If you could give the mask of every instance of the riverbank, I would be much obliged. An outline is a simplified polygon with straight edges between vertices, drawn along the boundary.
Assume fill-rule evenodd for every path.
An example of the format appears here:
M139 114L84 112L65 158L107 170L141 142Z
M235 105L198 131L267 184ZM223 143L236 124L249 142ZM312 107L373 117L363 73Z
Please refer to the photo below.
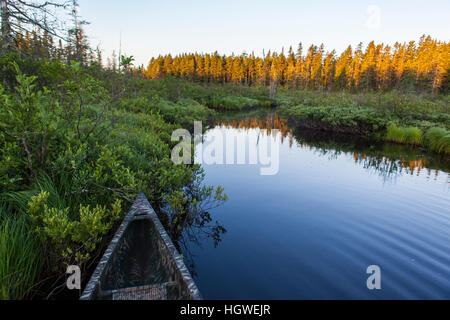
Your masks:
M407 93L393 90L384 92L364 92L358 93L342 92L280 89L276 98L269 99L269 89L264 87L250 87L227 84L222 85L212 84L187 83L177 79L166 79L165 81L173 81L183 88L180 95L188 96L197 103L219 112L240 111L251 112L258 109L271 108L277 108L282 116L288 118L298 127L340 133L346 133L364 136L374 139L402 144L418 145L431 151L444 154L450 154L450 99L448 95L437 95L413 93Z
M252 112L259 109L277 108L282 116L290 119L297 127L341 133L346 133L370 137L374 139L402 144L418 145L438 153L449 154L450 150L449 136L450 132L450 97L446 95L437 95L396 91L365 92L353 93L347 91L335 92L331 91L279 89L276 98L269 99L270 89L265 87L252 87L229 84L199 83L169 77L159 80L161 87L171 91L170 100L176 103L182 102L186 107L195 111L194 107L205 106L209 109L219 113L223 112L238 111ZM169 107L166 113L170 113Z
M436 153L450 154L450 131L444 128L448 127L446 121L438 121L434 122L428 121L422 123L422 126L412 126L404 127L397 125L402 121L393 121L391 116L378 114L373 108L356 107L348 108L339 108L330 106L326 107L306 107L301 105L294 107L281 107L280 111L282 115L288 117L297 127L339 133L345 133L366 136L374 139L416 146L420 146Z
M296 126L303 128L317 129L331 132L348 133L366 136L381 140L394 142L402 144L420 145L432 151L445 154L450 154L450 102L448 96L436 96L400 93L395 91L381 93L342 93L298 92L279 97L280 113L294 122Z

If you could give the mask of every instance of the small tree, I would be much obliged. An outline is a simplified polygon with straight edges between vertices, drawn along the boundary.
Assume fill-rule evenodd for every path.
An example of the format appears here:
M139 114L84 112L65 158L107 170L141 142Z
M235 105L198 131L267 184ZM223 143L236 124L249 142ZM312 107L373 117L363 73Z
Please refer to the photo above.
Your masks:
M89 59L92 52L91 51L89 43L84 31L83 26L90 24L86 21L81 19L78 13L78 4L76 0L72 0L72 6L71 10L72 20L73 27L68 30L68 34L67 57L68 61L73 60L82 64L83 65L87 63Z
M121 67L126 71L130 69L133 65L133 63L135 60L133 56L125 57L127 56L122 55L120 59L120 67Z

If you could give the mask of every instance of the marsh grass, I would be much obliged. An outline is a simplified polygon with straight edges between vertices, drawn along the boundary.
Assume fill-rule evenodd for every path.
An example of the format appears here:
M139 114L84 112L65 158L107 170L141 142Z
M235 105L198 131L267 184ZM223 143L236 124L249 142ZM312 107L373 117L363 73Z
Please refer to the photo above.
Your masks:
M405 134L406 138L406 142L409 144L415 145L419 145L422 143L423 139L423 134L421 130L419 128L415 127L409 127L404 129Z
M419 128L413 127L404 128L398 127L394 124L388 125L386 140L389 141L402 144L421 145L427 148L432 151L439 153L450 154L450 132L443 128L430 128L424 135Z
M49 197L46 203L51 207L62 209L67 207L72 203L77 203L77 199L74 197L63 197L64 193L64 190L70 190L69 179L62 177L56 182L52 180L49 176L44 173L40 173L32 187L28 190L16 192L4 193L4 201L8 203L17 210L20 214L26 214L28 210L30 201L31 201L32 197L38 195L43 190L49 192Z
M432 150L439 153L443 153L450 154L450 132L442 128L433 128L429 130L428 130L425 135L425 141L428 147Z
M18 217L12 215L7 209L6 205L1 205L0 223L0 300L18 300L32 298L36 291L43 264L43 256L41 246L29 228L27 220L24 216Z
M387 129L387 135L386 139L392 142L404 144L419 145L423 142L423 136L422 132L419 128L415 127L410 127L404 128L398 127L394 124L390 124Z

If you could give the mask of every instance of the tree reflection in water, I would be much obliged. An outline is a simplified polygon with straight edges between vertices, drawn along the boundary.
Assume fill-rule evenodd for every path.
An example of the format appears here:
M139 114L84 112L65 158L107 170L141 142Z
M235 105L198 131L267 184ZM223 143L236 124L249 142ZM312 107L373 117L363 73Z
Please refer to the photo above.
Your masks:
M356 164L361 165L366 169L378 173L386 180L403 174L418 175L425 174L429 177L437 178L441 171L450 172L450 162L443 156L425 152L418 148L382 142L377 142L364 137L304 129L292 129L287 119L280 118L277 112L261 111L250 115L240 114L235 114L230 118L222 118L215 121L215 126L246 130L259 128L266 131L269 136L275 130L279 130L282 144L287 138L290 148L296 147L311 150L330 159L336 159L341 156L353 156Z
M253 112L239 113L229 113L219 119L215 119L211 125L212 128L217 127L245 130L258 129L263 130L262 134L273 135L280 134L282 143L287 142L290 148L297 148L306 149L329 159L337 159L344 156L353 158L355 164L361 166L370 172L378 174L386 181L405 174L420 176L424 174L429 178L437 179L440 173L450 171L450 162L447 158L431 153L426 153L422 149L371 140L367 138L350 135L303 129L295 129L291 127L287 119L280 118L278 113L265 110L258 110ZM219 222L215 221L210 213L212 209L222 204L227 198L217 198L212 189L204 190L196 184L183 193L188 195L186 199L172 201L172 205L182 208L181 220L177 220L170 206L164 210L168 220L170 233L183 255L186 264L190 269L192 275L196 276L194 261L195 257L189 248L193 244L200 246L205 237L212 240L215 248L219 245L222 237L227 231Z

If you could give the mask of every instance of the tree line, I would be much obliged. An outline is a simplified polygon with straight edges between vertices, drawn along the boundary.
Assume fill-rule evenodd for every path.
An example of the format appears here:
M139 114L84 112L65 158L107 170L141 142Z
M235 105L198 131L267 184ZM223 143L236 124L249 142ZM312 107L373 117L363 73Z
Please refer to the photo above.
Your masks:
M370 42L365 49L361 42L354 50L351 45L339 56L335 50L326 52L323 44L319 46L311 45L304 56L301 42L296 52L291 48L285 53L269 52L260 57L253 53L227 56L216 52L212 54L187 53L175 56L167 55L152 58L144 73L149 78L158 79L169 75L188 79L193 81L227 83L252 86L282 86L295 89L312 89L335 90L348 89L352 91L394 89L422 92L443 93L448 92L449 86L450 54L450 43L439 41L423 35L418 42L396 43L392 46Z

